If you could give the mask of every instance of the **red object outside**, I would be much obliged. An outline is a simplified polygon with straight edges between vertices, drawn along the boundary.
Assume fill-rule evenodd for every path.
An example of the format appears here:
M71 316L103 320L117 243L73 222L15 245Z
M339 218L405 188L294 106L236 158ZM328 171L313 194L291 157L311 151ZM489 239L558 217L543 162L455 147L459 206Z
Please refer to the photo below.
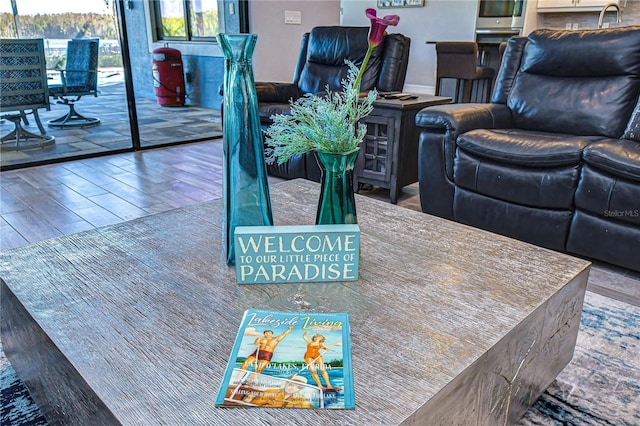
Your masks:
M183 106L185 103L185 83L181 53L179 50L167 47L164 47L153 50L153 76L155 93L159 105L164 106Z

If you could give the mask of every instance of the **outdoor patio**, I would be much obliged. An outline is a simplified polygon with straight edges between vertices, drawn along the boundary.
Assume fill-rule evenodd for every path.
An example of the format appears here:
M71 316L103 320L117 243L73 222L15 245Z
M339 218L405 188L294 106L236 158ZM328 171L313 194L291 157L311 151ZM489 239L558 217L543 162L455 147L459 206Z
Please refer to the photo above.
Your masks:
M1 154L1 164L3 168L28 163L113 151L132 147L132 142L125 88L123 81L99 87L100 92L97 97L85 96L77 104L76 109L83 115L101 118L100 124L94 127L57 129L46 125L47 121L66 114L68 106L57 104L52 98L51 111L40 110L39 115L48 135L55 135L55 144L45 148L20 151L11 151L3 150ZM221 124L220 111L187 105L182 107L162 107L158 105L155 98L136 98L136 104L141 146L147 147L179 142L189 142L221 137ZM15 124L5 119L0 119L0 134L5 135L13 130ZM30 114L27 117L30 124L22 126L33 133L39 133L34 117Z

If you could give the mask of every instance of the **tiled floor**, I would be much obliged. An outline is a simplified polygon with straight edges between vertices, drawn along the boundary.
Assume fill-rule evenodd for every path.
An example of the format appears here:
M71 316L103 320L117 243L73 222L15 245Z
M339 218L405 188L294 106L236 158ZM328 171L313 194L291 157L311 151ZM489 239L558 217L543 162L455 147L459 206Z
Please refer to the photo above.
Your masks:
M66 114L68 106L52 103L50 111L38 110L47 134L55 137L55 145L41 149L34 149L22 151L11 151L3 150L1 154L1 166L6 167L24 163L39 162L54 158L66 158L79 155L92 154L131 148L132 140L124 82L100 87L99 97L84 96L77 104L76 110L81 114L90 117L99 117L102 121L95 127L56 129L46 125L46 121ZM177 142L209 139L221 136L221 119L219 110L191 106L175 107L162 107L158 105L156 99L136 98L136 106L141 146L146 147ZM0 135L5 135L13 130L14 124L8 120L0 119ZM34 117L28 114L29 125L23 126L29 131L39 134Z
M132 153L126 153L49 165L0 172L0 249L4 250L49 238L97 227L221 197L221 184L222 143L221 139L208 142Z

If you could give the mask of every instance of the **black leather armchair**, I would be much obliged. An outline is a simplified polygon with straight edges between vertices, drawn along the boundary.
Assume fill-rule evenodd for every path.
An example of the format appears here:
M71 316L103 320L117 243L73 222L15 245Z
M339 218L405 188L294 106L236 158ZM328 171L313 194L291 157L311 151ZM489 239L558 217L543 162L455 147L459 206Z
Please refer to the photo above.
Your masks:
M303 36L300 52L292 83L256 82L261 124L265 130L272 122L271 116L280 113L288 113L291 99L295 100L307 93L317 93L325 91L327 84L332 91L342 90L341 81L346 78L348 69L344 59L349 60L359 67L363 60L368 48L368 27L316 27ZM381 44L374 49L361 82L361 90L366 91L376 88L379 92L392 91L401 91L404 85L409 55L410 39L400 34L387 34ZM305 178L319 182L321 175L315 157L310 153L293 158L283 165L271 164L267 169L269 174L285 178Z
M511 38L508 42L490 103L463 104L429 107L418 113L415 123L422 128L419 145L419 183L422 211L553 249L571 253L640 271L640 27L623 27L614 29L574 31L537 30L526 37Z

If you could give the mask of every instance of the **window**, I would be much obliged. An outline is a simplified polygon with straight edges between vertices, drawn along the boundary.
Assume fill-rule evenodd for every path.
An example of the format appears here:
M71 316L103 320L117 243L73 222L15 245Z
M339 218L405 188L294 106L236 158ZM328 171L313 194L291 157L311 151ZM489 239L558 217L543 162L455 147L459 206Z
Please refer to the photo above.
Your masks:
M222 53L216 41L217 34L221 32L240 33L248 33L248 0L146 0L141 2L144 6L145 22L147 32L148 52L152 53L155 49L163 47L171 47L180 50L183 55L187 55L211 57L223 57Z
M154 6L154 10L156 34L156 40L173 41L213 41L220 31L219 27L218 4L218 0L158 0L153 2Z

